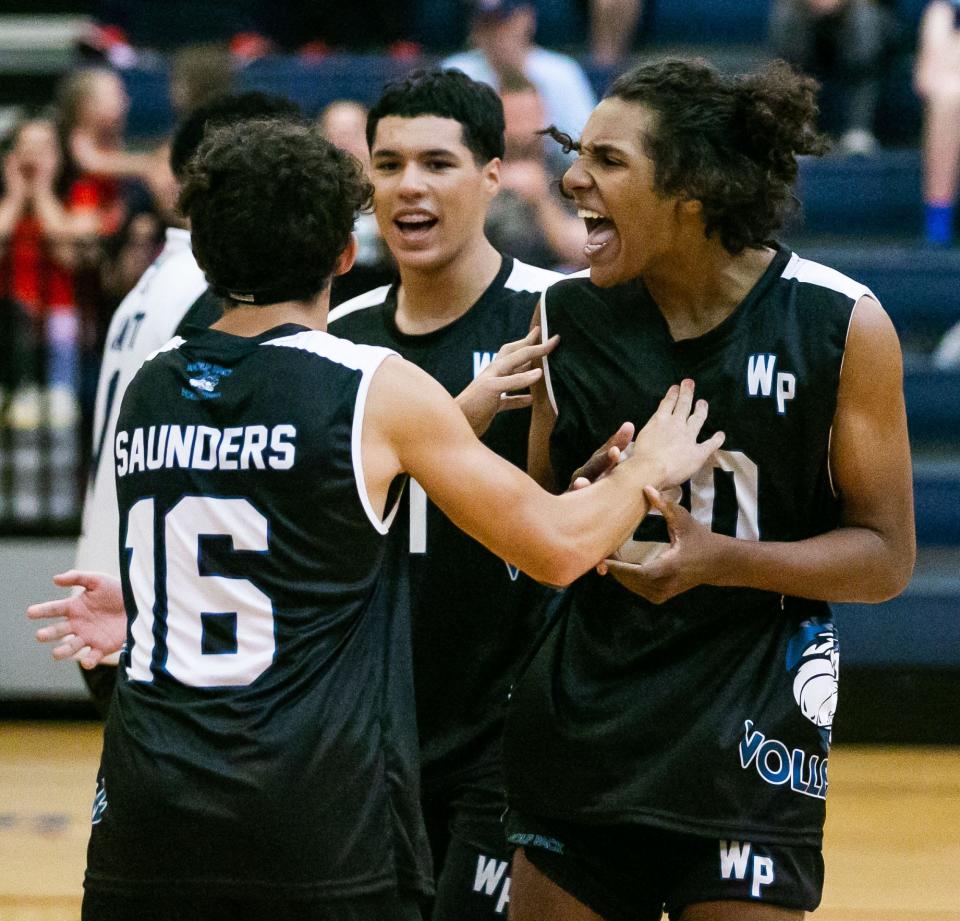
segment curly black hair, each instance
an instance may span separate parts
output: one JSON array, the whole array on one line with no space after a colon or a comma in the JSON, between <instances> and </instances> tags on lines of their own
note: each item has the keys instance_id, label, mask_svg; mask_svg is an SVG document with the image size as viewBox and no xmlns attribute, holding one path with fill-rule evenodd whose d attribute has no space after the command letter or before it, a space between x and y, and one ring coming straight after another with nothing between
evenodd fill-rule
<instances>
[{"instance_id":1,"label":"curly black hair","mask_svg":"<svg viewBox=\"0 0 960 921\"><path fill-rule=\"evenodd\" d=\"M454 120L461 124L464 145L471 151L478 166L482 166L492 159L504 157L504 118L502 102L496 92L487 84L475 81L457 69L415 70L402 80L387 85L380 98L368 114L366 129L367 144L371 149L379 121L384 117L393 116L412 118L431 115Z\"/></svg>"},{"instance_id":2,"label":"curly black hair","mask_svg":"<svg viewBox=\"0 0 960 921\"><path fill-rule=\"evenodd\" d=\"M193 251L215 292L231 301L263 304L291 300L308 300L327 287L338 258L348 244L358 212L369 206L373 191L356 158L326 141L315 126L280 120L254 120L208 130L202 145L187 165L177 207L191 222Z\"/></svg>"},{"instance_id":3,"label":"curly black hair","mask_svg":"<svg viewBox=\"0 0 960 921\"><path fill-rule=\"evenodd\" d=\"M705 61L672 59L637 67L616 79L604 96L642 105L655 112L654 130L643 137L644 149L655 165L655 187L660 193L701 202L707 237L717 234L723 246L733 255L768 242L797 203L791 189L797 174L797 155L821 155L829 144L816 127L818 83L795 72L784 61L773 61L755 73L736 76L723 75ZM563 144L570 139L550 131Z\"/></svg>"}]
</instances>

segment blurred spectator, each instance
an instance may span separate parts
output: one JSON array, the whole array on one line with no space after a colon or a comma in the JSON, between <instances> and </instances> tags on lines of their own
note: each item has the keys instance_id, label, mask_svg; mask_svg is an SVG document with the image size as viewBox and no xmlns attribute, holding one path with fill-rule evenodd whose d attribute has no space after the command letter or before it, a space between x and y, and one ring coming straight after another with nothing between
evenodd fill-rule
<instances>
[{"instance_id":1,"label":"blurred spectator","mask_svg":"<svg viewBox=\"0 0 960 921\"><path fill-rule=\"evenodd\" d=\"M164 150L133 154L125 149L126 118L129 108L129 97L119 76L106 67L92 67L79 70L69 75L59 87L58 102L61 123L68 154L76 171L95 180L102 198L101 205L108 200L113 208L112 216L101 229L106 236L116 231L123 222L123 204L119 180L132 179L146 183L159 202L161 210L171 211L175 185Z\"/></svg>"},{"instance_id":2,"label":"blurred spectator","mask_svg":"<svg viewBox=\"0 0 960 921\"><path fill-rule=\"evenodd\" d=\"M877 149L874 126L884 62L892 44L894 25L890 13L875 0L774 0L771 13L769 39L772 52L797 68L835 86L844 112L840 146L844 152L852 154L870 154Z\"/></svg>"},{"instance_id":3,"label":"blurred spectator","mask_svg":"<svg viewBox=\"0 0 960 921\"><path fill-rule=\"evenodd\" d=\"M334 306L359 294L391 281L395 272L393 262L379 232L374 214L370 212L359 215L353 229L358 242L358 252L354 266L349 272L334 279L330 303ZM351 100L338 100L329 104L321 113L318 120L321 131L330 142L354 155L362 164L367 173L371 167L366 137L367 109L361 104Z\"/></svg>"},{"instance_id":4,"label":"blurred spectator","mask_svg":"<svg viewBox=\"0 0 960 921\"><path fill-rule=\"evenodd\" d=\"M172 213L176 186L163 149L145 153L130 153L125 148L126 117L130 102L123 83L115 73L106 68L86 68L69 75L60 88L59 103L61 126L72 168L85 193L83 204L98 214L100 220L99 233L107 242L105 253L107 258L101 274L103 300L97 305L99 326L103 326L115 306L130 289L154 258L161 239L161 226L155 212ZM146 194L144 183L148 184L152 197Z\"/></svg>"},{"instance_id":5,"label":"blurred spectator","mask_svg":"<svg viewBox=\"0 0 960 921\"><path fill-rule=\"evenodd\" d=\"M573 58L535 45L533 39L536 27L536 12L530 0L474 0L471 30L472 50L459 53L447 58L442 67L460 69L473 79L487 83L499 90L504 74L510 71L519 71L536 87L543 101L547 121L574 136L579 135L596 102L593 91L581 67Z\"/></svg>"},{"instance_id":6,"label":"blurred spectator","mask_svg":"<svg viewBox=\"0 0 960 921\"><path fill-rule=\"evenodd\" d=\"M3 343L6 384L14 391L5 417L14 428L31 429L41 425L45 401L47 421L56 428L72 425L77 418L79 324L73 277L85 250L82 245L97 234L97 218L84 204L81 184L68 184L55 122L40 118L24 121L13 131L11 147L3 161L3 194L0 205L0 308L5 313L4 325L13 338Z\"/></svg>"},{"instance_id":7,"label":"blurred spectator","mask_svg":"<svg viewBox=\"0 0 960 921\"><path fill-rule=\"evenodd\" d=\"M202 43L181 47L172 55L170 73L170 101L179 120L203 104L230 92L233 79L233 65L228 45L220 43Z\"/></svg>"},{"instance_id":8,"label":"blurred spectator","mask_svg":"<svg viewBox=\"0 0 960 921\"><path fill-rule=\"evenodd\" d=\"M924 101L924 130L923 147L924 169L923 190L925 209L925 236L929 243L946 246L953 242L955 214L960 178L960 0L934 0L926 8L922 18L915 74L915 86L918 94ZM960 340L955 351L960 352ZM960 353L955 360L960 361Z\"/></svg>"},{"instance_id":9,"label":"blurred spectator","mask_svg":"<svg viewBox=\"0 0 960 921\"><path fill-rule=\"evenodd\" d=\"M942 370L955 370L960 369L960 323L956 323L942 338L932 356L932 363L935 368Z\"/></svg>"},{"instance_id":10,"label":"blurred spectator","mask_svg":"<svg viewBox=\"0 0 960 921\"><path fill-rule=\"evenodd\" d=\"M545 125L544 107L536 87L519 72L509 72L504 75L501 92L504 110L506 151L501 170L502 185L500 193L491 205L485 228L488 237L496 248L528 263L546 268L582 268L585 264L583 248L586 241L586 230L583 221L577 218L570 205L560 194L559 181L566 164L562 160L548 155L544 137L539 132Z\"/></svg>"},{"instance_id":11,"label":"blurred spectator","mask_svg":"<svg viewBox=\"0 0 960 921\"><path fill-rule=\"evenodd\" d=\"M593 61L599 67L612 70L622 62L632 47L642 10L642 0L590 0L590 50Z\"/></svg>"}]
</instances>

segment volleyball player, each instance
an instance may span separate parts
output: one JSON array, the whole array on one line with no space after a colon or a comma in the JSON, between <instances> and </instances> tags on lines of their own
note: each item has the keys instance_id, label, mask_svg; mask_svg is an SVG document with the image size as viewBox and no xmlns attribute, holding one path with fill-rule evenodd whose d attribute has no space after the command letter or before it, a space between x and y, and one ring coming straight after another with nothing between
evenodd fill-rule
<instances>
[{"instance_id":1,"label":"volleyball player","mask_svg":"<svg viewBox=\"0 0 960 921\"><path fill-rule=\"evenodd\" d=\"M539 372L525 369L553 345L538 346L528 330L541 290L564 276L522 263L496 250L485 237L484 224L490 204L500 189L499 169L504 150L503 106L493 90L455 70L418 72L387 88L369 114L367 129L376 214L381 232L399 269L399 280L342 304L330 314L330 332L351 341L390 348L427 372L454 396L483 443L514 464L524 469L530 418L526 389ZM505 918L509 895L509 856L501 819L504 809L501 740L506 699L518 663L536 633L546 595L553 594L465 534L412 482L398 522L404 557L394 561L410 571L413 660L421 761L421 798L438 883L433 921Z\"/></svg>"},{"instance_id":2,"label":"volleyball player","mask_svg":"<svg viewBox=\"0 0 960 921\"><path fill-rule=\"evenodd\" d=\"M382 567L403 472L413 475L455 523L514 565L549 583L567 584L622 541L646 510L643 486L681 482L722 444L721 433L696 443L707 412L689 380L671 388L636 440L633 455L592 486L554 498L477 440L462 414L439 383L386 349L349 343L325 333L330 277L349 268L355 249L350 228L370 191L355 160L324 141L314 128L284 122L255 122L216 130L205 141L188 169L179 204L191 221L193 250L214 291L229 305L221 321L186 341L178 336L148 359L124 394L114 442L127 643L105 735L85 882L84 919L263 918L388 919L417 917L417 900L431 886L418 807L414 710L406 658L409 626L404 601ZM72 619L42 632L65 639L59 653L98 652L100 624L83 619L83 605L68 601L33 610L33 617L65 610Z\"/></svg>"},{"instance_id":3,"label":"volleyball player","mask_svg":"<svg viewBox=\"0 0 960 921\"><path fill-rule=\"evenodd\" d=\"M513 921L655 921L666 910L673 921L796 919L819 904L823 879L822 840L830 735L837 696L838 645L828 601L879 602L903 590L915 556L911 475L898 340L888 317L866 287L771 240L782 225L799 156L823 151L815 127L814 84L779 63L744 78L723 77L702 62L669 61L640 67L619 78L590 118L564 181L588 227L589 277L563 281L547 289L540 311L543 336L561 336L536 387L530 465L542 484L563 483L584 451L621 418L645 417L665 385L691 375L712 406L709 424L726 430L726 444L683 488L682 508L650 494L670 523L649 515L603 576L588 573L566 593L549 632L514 688L505 737L510 840L516 845L511 910Z\"/></svg>"}]
</instances>

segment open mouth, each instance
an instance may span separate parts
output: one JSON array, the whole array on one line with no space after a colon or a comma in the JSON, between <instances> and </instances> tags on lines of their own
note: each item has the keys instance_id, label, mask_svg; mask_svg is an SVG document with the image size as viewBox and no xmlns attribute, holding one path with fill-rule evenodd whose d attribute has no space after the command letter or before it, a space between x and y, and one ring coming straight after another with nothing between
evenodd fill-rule
<instances>
[{"instance_id":1,"label":"open mouth","mask_svg":"<svg viewBox=\"0 0 960 921\"><path fill-rule=\"evenodd\" d=\"M583 219L588 233L587 241L584 247L584 252L588 259L598 254L617 237L617 230L615 225L608 217L590 209L578 208L578 216Z\"/></svg>"},{"instance_id":2,"label":"open mouth","mask_svg":"<svg viewBox=\"0 0 960 921\"><path fill-rule=\"evenodd\" d=\"M428 214L409 214L400 216L394 219L394 223L404 238L414 240L425 236L439 223L439 219Z\"/></svg>"}]
</instances>

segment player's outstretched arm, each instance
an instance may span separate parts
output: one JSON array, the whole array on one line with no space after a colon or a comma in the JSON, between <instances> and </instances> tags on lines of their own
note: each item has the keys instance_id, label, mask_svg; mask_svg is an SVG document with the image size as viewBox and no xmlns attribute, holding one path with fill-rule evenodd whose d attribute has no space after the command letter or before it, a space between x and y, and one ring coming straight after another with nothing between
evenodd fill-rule
<instances>
[{"instance_id":1,"label":"player's outstretched arm","mask_svg":"<svg viewBox=\"0 0 960 921\"><path fill-rule=\"evenodd\" d=\"M692 380L672 388L638 437L632 456L593 485L559 496L548 494L521 471L480 443L448 394L422 371L398 359L388 359L376 374L369 390L363 433L364 468L368 491L377 508L382 508L390 483L399 470L413 475L440 509L459 527L497 554L542 582L565 586L594 565L630 535L648 508L643 492L644 485L671 486L688 478L722 442L722 433L699 445L696 440L708 411L702 400L694 409Z\"/></svg>"},{"instance_id":2,"label":"player's outstretched arm","mask_svg":"<svg viewBox=\"0 0 960 921\"><path fill-rule=\"evenodd\" d=\"M601 567L632 591L658 603L699 584L751 587L827 601L881 602L900 593L908 584L916 557L910 454L902 387L902 361L897 337L889 318L877 302L866 296L858 305L851 323L841 377L831 443L830 464L834 486L842 502L841 526L827 534L791 543L746 541L715 534L696 522L684 509L653 494L647 497L663 512L671 537L671 546L653 560L640 566L608 559Z\"/></svg>"},{"instance_id":3,"label":"player's outstretched arm","mask_svg":"<svg viewBox=\"0 0 960 921\"><path fill-rule=\"evenodd\" d=\"M27 617L33 620L55 620L55 622L37 630L36 637L39 642L60 642L53 650L53 657L58 660L78 657L83 668L94 668L106 656L119 650L125 642L127 625L120 582L112 576L101 573L71 570L53 577L54 584L63 587L81 587L83 591L63 599L34 604L27 608Z\"/></svg>"}]
</instances>

